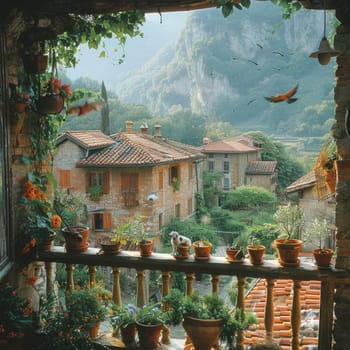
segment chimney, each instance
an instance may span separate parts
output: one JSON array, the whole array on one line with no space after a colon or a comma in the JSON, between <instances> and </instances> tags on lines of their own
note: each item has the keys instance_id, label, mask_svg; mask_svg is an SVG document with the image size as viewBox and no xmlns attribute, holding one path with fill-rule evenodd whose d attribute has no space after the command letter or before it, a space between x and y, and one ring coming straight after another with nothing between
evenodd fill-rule
<instances>
[{"instance_id":1,"label":"chimney","mask_svg":"<svg viewBox=\"0 0 350 350\"><path fill-rule=\"evenodd\" d=\"M133 133L133 121L126 121L125 123L126 129L126 133L131 134L129 133Z\"/></svg>"},{"instance_id":2,"label":"chimney","mask_svg":"<svg viewBox=\"0 0 350 350\"><path fill-rule=\"evenodd\" d=\"M161 137L161 132L160 128L161 130L161 125L157 124L155 125L154 126L155 132L154 136L159 137Z\"/></svg>"},{"instance_id":3,"label":"chimney","mask_svg":"<svg viewBox=\"0 0 350 350\"><path fill-rule=\"evenodd\" d=\"M141 124L140 128L141 134L146 135L148 134L148 127L147 123L142 123L144 124Z\"/></svg>"},{"instance_id":4,"label":"chimney","mask_svg":"<svg viewBox=\"0 0 350 350\"><path fill-rule=\"evenodd\" d=\"M208 137L204 137L203 140L203 145L208 145L210 143L210 139Z\"/></svg>"}]
</instances>

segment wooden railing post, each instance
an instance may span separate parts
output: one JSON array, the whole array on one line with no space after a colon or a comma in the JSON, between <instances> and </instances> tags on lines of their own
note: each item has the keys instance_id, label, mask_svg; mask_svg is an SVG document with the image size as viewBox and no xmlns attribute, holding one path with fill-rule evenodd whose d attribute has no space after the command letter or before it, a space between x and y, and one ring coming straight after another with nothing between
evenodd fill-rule
<instances>
[{"instance_id":1,"label":"wooden railing post","mask_svg":"<svg viewBox=\"0 0 350 350\"><path fill-rule=\"evenodd\" d=\"M270 279L266 279L266 297L265 312L265 316L264 321L266 333L266 338L267 342L272 341L272 335L274 320L274 307L273 292L275 281L276 280Z\"/></svg>"},{"instance_id":2,"label":"wooden railing post","mask_svg":"<svg viewBox=\"0 0 350 350\"><path fill-rule=\"evenodd\" d=\"M117 306L120 307L121 307L122 303L121 297L120 280L119 275L120 277L120 269L116 267L114 267L113 270L113 299Z\"/></svg>"},{"instance_id":3,"label":"wooden railing post","mask_svg":"<svg viewBox=\"0 0 350 350\"><path fill-rule=\"evenodd\" d=\"M301 320L300 307L300 297L301 281L297 280L293 280L293 294L292 311L291 316L292 338L291 350L299 350L299 342L300 344L299 337Z\"/></svg>"},{"instance_id":4,"label":"wooden railing post","mask_svg":"<svg viewBox=\"0 0 350 350\"><path fill-rule=\"evenodd\" d=\"M55 280L54 271L54 264L56 263L47 262L45 263L46 277L46 290L47 296L54 293L54 278Z\"/></svg>"},{"instance_id":5,"label":"wooden railing post","mask_svg":"<svg viewBox=\"0 0 350 350\"><path fill-rule=\"evenodd\" d=\"M145 278L145 274L144 270L137 270L137 286L136 295L137 307L141 307L145 305L146 303L145 284L144 282Z\"/></svg>"},{"instance_id":6,"label":"wooden railing post","mask_svg":"<svg viewBox=\"0 0 350 350\"><path fill-rule=\"evenodd\" d=\"M88 267L89 273L89 281L90 289L96 282L96 266L90 266Z\"/></svg>"},{"instance_id":7,"label":"wooden railing post","mask_svg":"<svg viewBox=\"0 0 350 350\"><path fill-rule=\"evenodd\" d=\"M220 276L215 274L216 275L211 275L212 291L212 293L219 293L219 286Z\"/></svg>"},{"instance_id":8,"label":"wooden railing post","mask_svg":"<svg viewBox=\"0 0 350 350\"><path fill-rule=\"evenodd\" d=\"M330 350L332 342L333 318L334 296L335 284L335 280L329 280L327 281L322 281L321 284L320 308L319 323L319 345L318 350Z\"/></svg>"},{"instance_id":9,"label":"wooden railing post","mask_svg":"<svg viewBox=\"0 0 350 350\"><path fill-rule=\"evenodd\" d=\"M186 295L188 295L192 294L193 290L193 281L195 280L195 276L194 273L186 273Z\"/></svg>"},{"instance_id":10,"label":"wooden railing post","mask_svg":"<svg viewBox=\"0 0 350 350\"><path fill-rule=\"evenodd\" d=\"M74 269L74 264L66 264L66 270L67 274L66 278L66 290L67 292L71 292L73 290L74 286L74 279L73 275Z\"/></svg>"},{"instance_id":11,"label":"wooden railing post","mask_svg":"<svg viewBox=\"0 0 350 350\"><path fill-rule=\"evenodd\" d=\"M245 277L239 276L237 276L237 288L238 286L237 298L236 307L242 312L244 312L245 308L245 295L244 291L245 283ZM243 331L238 331L237 334L237 340L236 349L239 350L244 350L243 339Z\"/></svg>"},{"instance_id":12,"label":"wooden railing post","mask_svg":"<svg viewBox=\"0 0 350 350\"><path fill-rule=\"evenodd\" d=\"M170 290L170 273L168 272L162 272L162 296L165 296L169 294ZM162 334L161 343L164 344L170 344L170 329L166 326L164 325L162 330ZM162 309L163 311L167 311L169 309L169 305L165 304L162 304Z\"/></svg>"}]
</instances>

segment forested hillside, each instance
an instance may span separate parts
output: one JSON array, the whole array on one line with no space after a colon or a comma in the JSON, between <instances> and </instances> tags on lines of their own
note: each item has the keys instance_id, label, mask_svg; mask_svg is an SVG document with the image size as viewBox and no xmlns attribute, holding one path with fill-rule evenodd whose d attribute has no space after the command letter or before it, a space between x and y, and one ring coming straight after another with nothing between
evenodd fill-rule
<instances>
[{"instance_id":1,"label":"forested hillside","mask_svg":"<svg viewBox=\"0 0 350 350\"><path fill-rule=\"evenodd\" d=\"M121 101L146 105L152 114L163 116L172 114L173 109L188 108L194 113L205 116L207 122L220 121L228 122L239 131L260 130L270 135L289 136L321 136L329 131L333 118L334 59L328 66L320 66L317 60L307 57L311 52L317 50L323 31L323 14L318 11L299 11L290 20L282 21L280 9L269 2L252 1L251 9L239 11L225 19L217 9L197 11L190 14L187 23L176 44L161 51L136 74L130 76L116 87L116 93ZM295 96L298 100L293 104L268 102L264 97L285 92L297 84L299 88Z\"/></svg>"}]
</instances>

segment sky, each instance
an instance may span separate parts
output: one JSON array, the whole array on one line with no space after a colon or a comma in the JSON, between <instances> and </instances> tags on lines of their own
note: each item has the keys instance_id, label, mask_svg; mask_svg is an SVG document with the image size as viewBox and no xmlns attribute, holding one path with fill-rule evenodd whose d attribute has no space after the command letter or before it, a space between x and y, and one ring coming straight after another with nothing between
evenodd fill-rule
<instances>
[{"instance_id":1,"label":"sky","mask_svg":"<svg viewBox=\"0 0 350 350\"><path fill-rule=\"evenodd\" d=\"M86 44L82 47L78 56L79 62L74 69L65 69L67 75L73 80L83 76L100 82L103 80L108 88L113 88L113 86L130 72L139 68L163 47L170 44L174 41L184 27L188 12L172 12L170 13L164 13L160 16L159 14L146 14L146 21L141 29L144 34L144 38L138 37L128 39L125 48L125 58L123 64L118 64L118 59L122 51L114 52L116 45L116 41L112 39L106 40L107 50L108 57L104 58L98 58L99 50L89 50Z\"/></svg>"}]
</instances>

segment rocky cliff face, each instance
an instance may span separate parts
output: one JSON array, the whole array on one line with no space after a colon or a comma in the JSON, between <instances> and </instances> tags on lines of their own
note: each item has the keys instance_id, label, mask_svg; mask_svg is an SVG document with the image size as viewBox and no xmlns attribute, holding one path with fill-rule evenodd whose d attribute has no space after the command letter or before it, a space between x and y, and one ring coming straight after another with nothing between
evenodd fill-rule
<instances>
[{"instance_id":1,"label":"rocky cliff face","mask_svg":"<svg viewBox=\"0 0 350 350\"><path fill-rule=\"evenodd\" d=\"M254 119L262 131L268 126L278 127L281 121L280 114L284 114L284 119L294 116L294 129L298 127L296 113L299 117L307 106L320 104L324 99L330 99L334 77L332 63L328 66L320 66L317 61L308 57L309 53L317 50L323 31L323 13L319 11L300 11L287 21L281 19L280 9L269 2L253 2L250 9L236 12L228 18L223 18L220 11L215 9L193 12L189 17L185 27L176 43L170 45L145 65L139 72L123 82L117 91L121 99L127 102L146 104L152 113L167 115L173 106L180 105L191 109L193 113L202 114L232 123L243 128L247 118ZM298 101L292 105L270 104L263 97L287 91L299 82ZM325 120L331 117L327 109Z\"/></svg>"}]
</instances>

